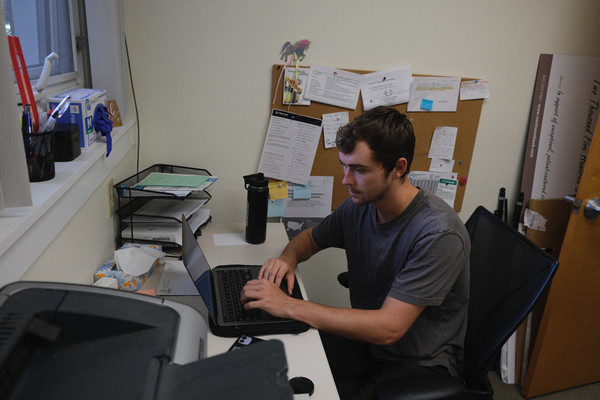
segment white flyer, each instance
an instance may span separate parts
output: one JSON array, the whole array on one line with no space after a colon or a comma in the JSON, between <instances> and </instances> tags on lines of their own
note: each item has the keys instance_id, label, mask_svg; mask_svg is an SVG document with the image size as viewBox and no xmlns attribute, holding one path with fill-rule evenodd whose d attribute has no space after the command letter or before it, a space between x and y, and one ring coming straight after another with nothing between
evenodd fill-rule
<instances>
[{"instance_id":1,"label":"white flyer","mask_svg":"<svg viewBox=\"0 0 600 400\"><path fill-rule=\"evenodd\" d=\"M412 82L409 102L407 108L408 112L426 111L441 112L456 112L461 77L414 77Z\"/></svg>"},{"instance_id":2,"label":"white flyer","mask_svg":"<svg viewBox=\"0 0 600 400\"><path fill-rule=\"evenodd\" d=\"M306 185L309 178L321 132L322 120L276 109L272 112L258 170L270 178Z\"/></svg>"},{"instance_id":3,"label":"white flyer","mask_svg":"<svg viewBox=\"0 0 600 400\"><path fill-rule=\"evenodd\" d=\"M454 152L458 129L457 127L440 126L442 127L436 127L433 134L428 155L428 158L435 159L437 158L447 160L452 160Z\"/></svg>"},{"instance_id":4,"label":"white flyer","mask_svg":"<svg viewBox=\"0 0 600 400\"><path fill-rule=\"evenodd\" d=\"M296 198L293 194L294 189L293 185L288 185L288 197L284 203L284 217L319 217L323 218L330 214L332 209L333 185L333 176L310 176L311 188L310 198L303 199Z\"/></svg>"},{"instance_id":5,"label":"white flyer","mask_svg":"<svg viewBox=\"0 0 600 400\"><path fill-rule=\"evenodd\" d=\"M409 98L412 79L411 69L409 65L401 68L375 72L363 75L361 79L361 90L364 111L380 106L391 106L408 102Z\"/></svg>"},{"instance_id":6,"label":"white flyer","mask_svg":"<svg viewBox=\"0 0 600 400\"><path fill-rule=\"evenodd\" d=\"M470 81L466 81L461 83L460 94L460 101L464 100L481 99L489 98L489 81L485 80L474 80Z\"/></svg>"},{"instance_id":7,"label":"white flyer","mask_svg":"<svg viewBox=\"0 0 600 400\"><path fill-rule=\"evenodd\" d=\"M361 75L343 70L317 65L311 65L306 90L304 97L305 99L350 109L356 109L360 90Z\"/></svg>"},{"instance_id":8,"label":"white flyer","mask_svg":"<svg viewBox=\"0 0 600 400\"><path fill-rule=\"evenodd\" d=\"M458 174L455 172L450 173L426 171L411 171L409 174L409 179L411 184L436 195L441 198L452 207L454 206L454 202L458 185Z\"/></svg>"},{"instance_id":9,"label":"white flyer","mask_svg":"<svg viewBox=\"0 0 600 400\"><path fill-rule=\"evenodd\" d=\"M349 123L349 116L348 112L338 112L336 113L330 113L322 115L323 123L324 145L325 149L336 147L336 136L337 132L340 127Z\"/></svg>"}]
</instances>

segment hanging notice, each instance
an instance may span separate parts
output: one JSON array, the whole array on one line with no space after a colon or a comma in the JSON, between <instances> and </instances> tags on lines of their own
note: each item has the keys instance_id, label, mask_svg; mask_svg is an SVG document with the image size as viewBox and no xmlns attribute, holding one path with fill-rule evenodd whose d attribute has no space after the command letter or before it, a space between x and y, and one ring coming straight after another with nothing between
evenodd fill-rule
<instances>
[{"instance_id":1,"label":"hanging notice","mask_svg":"<svg viewBox=\"0 0 600 400\"><path fill-rule=\"evenodd\" d=\"M354 110L356 108L360 91L361 75L343 70L317 65L312 65L310 69L308 81L304 98L310 100Z\"/></svg>"},{"instance_id":2,"label":"hanging notice","mask_svg":"<svg viewBox=\"0 0 600 400\"><path fill-rule=\"evenodd\" d=\"M279 110L273 110L270 120L259 165L258 172L262 172L266 177L304 185L308 182L321 132L322 120Z\"/></svg>"}]
</instances>

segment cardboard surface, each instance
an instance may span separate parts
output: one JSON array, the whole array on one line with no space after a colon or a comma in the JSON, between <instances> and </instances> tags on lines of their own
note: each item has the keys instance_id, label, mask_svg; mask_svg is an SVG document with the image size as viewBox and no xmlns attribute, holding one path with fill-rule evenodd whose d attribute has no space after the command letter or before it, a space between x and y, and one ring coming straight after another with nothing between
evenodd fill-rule
<instances>
[{"instance_id":1,"label":"cardboard surface","mask_svg":"<svg viewBox=\"0 0 600 400\"><path fill-rule=\"evenodd\" d=\"M600 57L541 54L539 61L532 105L523 171L521 190L525 195L524 205L527 206L529 199L543 199L562 198L576 193L589 149L599 112L600 96Z\"/></svg>"},{"instance_id":2,"label":"cardboard surface","mask_svg":"<svg viewBox=\"0 0 600 400\"><path fill-rule=\"evenodd\" d=\"M571 212L572 206L569 202L563 199L531 199L529 203L529 209L538 213L547 219L546 227L545 231L536 230L529 228L526 232L526 236L540 247L547 250L553 256L558 259L564 236Z\"/></svg>"}]
</instances>

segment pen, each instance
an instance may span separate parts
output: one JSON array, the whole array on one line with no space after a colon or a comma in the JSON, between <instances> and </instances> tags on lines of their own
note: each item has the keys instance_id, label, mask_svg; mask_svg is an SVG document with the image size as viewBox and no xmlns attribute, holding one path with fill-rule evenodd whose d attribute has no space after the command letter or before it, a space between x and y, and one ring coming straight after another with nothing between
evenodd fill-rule
<instances>
[{"instance_id":1,"label":"pen","mask_svg":"<svg viewBox=\"0 0 600 400\"><path fill-rule=\"evenodd\" d=\"M26 148L25 149L28 155L29 153L29 147L32 141L32 137L30 136L33 132L33 122L31 116L31 109L29 104L26 104L23 111L21 121L22 134Z\"/></svg>"},{"instance_id":2,"label":"pen","mask_svg":"<svg viewBox=\"0 0 600 400\"><path fill-rule=\"evenodd\" d=\"M23 111L22 118L22 133L25 134L29 134L33 133L33 127L31 115L31 108L30 104L26 104Z\"/></svg>"},{"instance_id":3,"label":"pen","mask_svg":"<svg viewBox=\"0 0 600 400\"><path fill-rule=\"evenodd\" d=\"M54 110L50 114L47 120L44 124L40 130L40 133L48 132L53 130L56 123L56 120L60 118L68 108L70 104L70 94L69 96L64 97Z\"/></svg>"},{"instance_id":4,"label":"pen","mask_svg":"<svg viewBox=\"0 0 600 400\"><path fill-rule=\"evenodd\" d=\"M521 217L521 214L523 206L524 196L524 192L520 192L517 202L515 206L513 217L513 228L518 229Z\"/></svg>"},{"instance_id":5,"label":"pen","mask_svg":"<svg viewBox=\"0 0 600 400\"><path fill-rule=\"evenodd\" d=\"M503 220L507 225L508 223L508 199L509 198L505 197L504 202L504 207Z\"/></svg>"},{"instance_id":6,"label":"pen","mask_svg":"<svg viewBox=\"0 0 600 400\"><path fill-rule=\"evenodd\" d=\"M43 133L51 131L54 129L56 121L57 120L51 116L50 114L40 130L40 133Z\"/></svg>"},{"instance_id":7,"label":"pen","mask_svg":"<svg viewBox=\"0 0 600 400\"><path fill-rule=\"evenodd\" d=\"M21 121L22 127L22 132L24 143L26 157L31 157L33 153L34 141L33 134L33 122L31 112L31 106L27 103L24 108Z\"/></svg>"},{"instance_id":8,"label":"pen","mask_svg":"<svg viewBox=\"0 0 600 400\"><path fill-rule=\"evenodd\" d=\"M63 98L63 99L57 106L54 111L53 111L51 116L56 119L59 119L65 113L68 108L69 107L71 98L69 94Z\"/></svg>"},{"instance_id":9,"label":"pen","mask_svg":"<svg viewBox=\"0 0 600 400\"><path fill-rule=\"evenodd\" d=\"M504 220L503 216L504 214L504 210L506 206L505 188L501 187L499 191L498 203L498 207L495 212L494 214L499 217L499 218Z\"/></svg>"}]
</instances>

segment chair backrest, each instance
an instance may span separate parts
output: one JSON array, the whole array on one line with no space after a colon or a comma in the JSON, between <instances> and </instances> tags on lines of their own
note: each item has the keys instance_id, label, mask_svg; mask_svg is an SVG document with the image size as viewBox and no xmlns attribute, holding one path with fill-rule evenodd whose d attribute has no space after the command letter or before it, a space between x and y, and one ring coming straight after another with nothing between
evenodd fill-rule
<instances>
[{"instance_id":1,"label":"chair backrest","mask_svg":"<svg viewBox=\"0 0 600 400\"><path fill-rule=\"evenodd\" d=\"M526 317L541 294L550 283L558 265L558 262L523 235L480 205L465 224L471 240L469 321L465 342L465 381L468 389L476 390L483 389L487 376L503 345Z\"/></svg>"}]
</instances>

